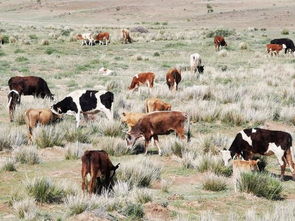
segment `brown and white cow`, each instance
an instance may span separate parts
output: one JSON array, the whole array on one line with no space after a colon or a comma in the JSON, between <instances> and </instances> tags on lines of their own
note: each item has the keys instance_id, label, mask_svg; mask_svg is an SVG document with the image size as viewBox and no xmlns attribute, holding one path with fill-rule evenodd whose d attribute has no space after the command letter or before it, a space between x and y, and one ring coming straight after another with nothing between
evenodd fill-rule
<instances>
[{"instance_id":1,"label":"brown and white cow","mask_svg":"<svg viewBox=\"0 0 295 221\"><path fill-rule=\"evenodd\" d=\"M94 34L92 33L85 33L81 34L77 34L76 37L77 40L81 40L82 42L81 41L81 46L85 45L89 45L93 46L95 43Z\"/></svg>"},{"instance_id":2,"label":"brown and white cow","mask_svg":"<svg viewBox=\"0 0 295 221\"><path fill-rule=\"evenodd\" d=\"M178 90L178 85L181 80L181 74L180 70L175 69L177 68L172 68L174 69L171 69L167 72L166 77L166 82L170 90L174 90L172 89Z\"/></svg>"},{"instance_id":3,"label":"brown and white cow","mask_svg":"<svg viewBox=\"0 0 295 221\"><path fill-rule=\"evenodd\" d=\"M93 150L89 151L85 151L83 156L81 157L82 163L81 176L82 174L82 190L84 191L86 190L91 193L96 193L100 194L103 188L107 189L112 188L113 182L113 178L115 174L116 169L118 169L119 165L118 163L115 167L110 160L107 153L103 150ZM91 179L89 184L87 188L86 185L87 174L90 174ZM101 178L104 178L104 182L102 182Z\"/></svg>"},{"instance_id":4,"label":"brown and white cow","mask_svg":"<svg viewBox=\"0 0 295 221\"><path fill-rule=\"evenodd\" d=\"M131 43L133 42L132 38L131 38L128 30L126 29L122 29L121 31L122 35L122 39L124 44Z\"/></svg>"},{"instance_id":5,"label":"brown and white cow","mask_svg":"<svg viewBox=\"0 0 295 221\"><path fill-rule=\"evenodd\" d=\"M144 73L140 73L134 76L130 85L128 88L129 90L133 90L137 89L140 85L147 84L148 87L151 88L152 88L154 84L155 74L151 72L148 72Z\"/></svg>"},{"instance_id":6,"label":"brown and white cow","mask_svg":"<svg viewBox=\"0 0 295 221\"><path fill-rule=\"evenodd\" d=\"M95 43L98 43L102 45L108 45L106 44L110 43L110 33L108 32L101 32L99 33L95 36L94 37Z\"/></svg>"},{"instance_id":7,"label":"brown and white cow","mask_svg":"<svg viewBox=\"0 0 295 221\"><path fill-rule=\"evenodd\" d=\"M295 178L295 169L293 152L292 143L292 138L290 134L286 132L269 130L258 128L254 128L250 129L245 129L239 132L236 136L233 142L228 150L222 150L222 156L226 166L231 158L232 159L236 156L242 156L243 160L248 160L252 159L254 154L266 155L266 156L275 154L281 167L281 179L285 178L284 177L285 170L287 163L291 170L294 180Z\"/></svg>"},{"instance_id":8,"label":"brown and white cow","mask_svg":"<svg viewBox=\"0 0 295 221\"><path fill-rule=\"evenodd\" d=\"M190 132L189 117L186 113L175 111L162 111L160 112L153 112L146 115L141 118L134 127L133 126L126 136L127 147L131 149L134 145L137 140L142 136L145 140L145 154L147 154L147 148L152 138L153 138L157 147L159 151L159 155L162 155L162 152L158 143L158 135L168 135L174 130L179 138L184 139L185 137L184 132L185 134L184 127L185 121L188 121L187 140L188 142L190 139Z\"/></svg>"},{"instance_id":9,"label":"brown and white cow","mask_svg":"<svg viewBox=\"0 0 295 221\"><path fill-rule=\"evenodd\" d=\"M190 65L191 73L196 73L197 70L199 73L203 73L204 69L204 65L200 65L202 64L202 60L200 55L197 53L195 53L190 55Z\"/></svg>"},{"instance_id":10,"label":"brown and white cow","mask_svg":"<svg viewBox=\"0 0 295 221\"><path fill-rule=\"evenodd\" d=\"M281 51L286 48L286 45L282 44L283 45L277 44L267 44L266 46L267 54L268 52L271 56L275 55L279 55L280 51Z\"/></svg>"},{"instance_id":11,"label":"brown and white cow","mask_svg":"<svg viewBox=\"0 0 295 221\"><path fill-rule=\"evenodd\" d=\"M129 129L128 131L130 131L133 126L136 125L136 124L142 117L146 115L145 113L141 113L127 112L123 112L121 118L121 122L126 123Z\"/></svg>"},{"instance_id":12,"label":"brown and white cow","mask_svg":"<svg viewBox=\"0 0 295 221\"><path fill-rule=\"evenodd\" d=\"M60 115L55 114L49 109L32 109L32 108L25 111L24 116L25 121L27 126L29 130L29 139L33 138L32 137L32 130L38 125L36 124L46 125L54 122L63 117Z\"/></svg>"},{"instance_id":13,"label":"brown and white cow","mask_svg":"<svg viewBox=\"0 0 295 221\"><path fill-rule=\"evenodd\" d=\"M214 37L214 41L215 49L218 50L219 50L221 46L227 46L227 42L226 44L225 40L223 36L216 36Z\"/></svg>"},{"instance_id":14,"label":"brown and white cow","mask_svg":"<svg viewBox=\"0 0 295 221\"><path fill-rule=\"evenodd\" d=\"M171 105L167 103L166 103L161 100L157 98L148 98L150 99L146 99L145 104L146 107L146 111L147 113L155 111L170 111L171 109Z\"/></svg>"}]
</instances>

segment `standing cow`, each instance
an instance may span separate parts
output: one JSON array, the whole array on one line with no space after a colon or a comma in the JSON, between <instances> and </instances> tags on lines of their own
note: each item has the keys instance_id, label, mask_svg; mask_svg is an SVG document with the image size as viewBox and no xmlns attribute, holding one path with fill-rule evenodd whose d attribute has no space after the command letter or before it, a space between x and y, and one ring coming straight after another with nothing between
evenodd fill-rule
<instances>
[{"instance_id":1,"label":"standing cow","mask_svg":"<svg viewBox=\"0 0 295 221\"><path fill-rule=\"evenodd\" d=\"M190 65L191 73L196 73L197 70L199 73L203 73L204 69L204 65L200 65L202 64L201 56L197 53L193 53L195 54L190 55Z\"/></svg>"},{"instance_id":2,"label":"standing cow","mask_svg":"<svg viewBox=\"0 0 295 221\"><path fill-rule=\"evenodd\" d=\"M292 144L292 138L290 134L282 131L275 131L257 128L251 129L245 129L239 132L236 136L228 151L227 149L222 151L223 159L226 165L228 164L229 160L234 158L236 156L242 156L244 160L248 160L252 159L254 154L266 155L266 156L270 155L275 154L281 167L281 180L284 176L286 164L289 164L291 171L293 175L293 179L295 179L295 171L293 151Z\"/></svg>"},{"instance_id":3,"label":"standing cow","mask_svg":"<svg viewBox=\"0 0 295 221\"><path fill-rule=\"evenodd\" d=\"M111 109L114 98L113 93L105 90L98 91L96 90L77 90L72 92L59 102L55 104L51 107L51 111L56 114L60 115L61 114L67 114L76 116L76 125L78 129L80 122L80 114L83 113L84 115L96 113L100 111L104 112L108 118L108 119L112 120L113 118L112 110Z\"/></svg>"},{"instance_id":4,"label":"standing cow","mask_svg":"<svg viewBox=\"0 0 295 221\"><path fill-rule=\"evenodd\" d=\"M220 48L222 46L227 46L227 42L226 44L225 40L223 36L215 36L214 38L214 42L215 48L218 52Z\"/></svg>"},{"instance_id":5,"label":"standing cow","mask_svg":"<svg viewBox=\"0 0 295 221\"><path fill-rule=\"evenodd\" d=\"M134 90L138 88L141 85L148 84L146 85L150 88L152 88L154 84L155 74L151 72L148 72L144 73L140 73L134 76L130 85L128 88L130 90Z\"/></svg>"},{"instance_id":6,"label":"standing cow","mask_svg":"<svg viewBox=\"0 0 295 221\"><path fill-rule=\"evenodd\" d=\"M274 53L274 55L279 55L280 51L286 48L287 47L283 44L284 45L276 44L267 44L266 46L267 50L267 54L268 52L272 57Z\"/></svg>"},{"instance_id":7,"label":"standing cow","mask_svg":"<svg viewBox=\"0 0 295 221\"><path fill-rule=\"evenodd\" d=\"M108 45L106 44L110 43L110 36L109 32L101 32L99 33L94 37L95 43L98 43L102 45Z\"/></svg>"},{"instance_id":8,"label":"standing cow","mask_svg":"<svg viewBox=\"0 0 295 221\"><path fill-rule=\"evenodd\" d=\"M85 33L81 34L77 34L76 37L77 40L81 40L81 46L85 45L89 45L93 46L95 43L94 34L92 33Z\"/></svg>"},{"instance_id":9,"label":"standing cow","mask_svg":"<svg viewBox=\"0 0 295 221\"><path fill-rule=\"evenodd\" d=\"M8 94L8 104L10 119L10 121L13 121L13 115L17 104L20 104L22 95L33 95L34 97L43 98L43 99L47 97L53 100L54 95L50 91L46 82L43 78L34 76L28 76L24 77L20 76L16 76L9 79L8 84L10 90Z\"/></svg>"},{"instance_id":10,"label":"standing cow","mask_svg":"<svg viewBox=\"0 0 295 221\"><path fill-rule=\"evenodd\" d=\"M178 90L178 85L181 80L181 72L175 68L174 68L172 69L171 69L167 72L166 77L166 82L170 90L174 90L172 89Z\"/></svg>"},{"instance_id":11,"label":"standing cow","mask_svg":"<svg viewBox=\"0 0 295 221\"><path fill-rule=\"evenodd\" d=\"M124 44L131 43L133 42L133 40L130 36L129 31L126 29L122 29L121 31L122 35L122 39Z\"/></svg>"},{"instance_id":12,"label":"standing cow","mask_svg":"<svg viewBox=\"0 0 295 221\"><path fill-rule=\"evenodd\" d=\"M278 39L274 39L270 41L272 42L269 43L274 44L278 44L283 45L283 43L286 47L285 48L285 54L289 51L291 51L294 55L295 51L295 47L294 44L292 40L288 38L282 38Z\"/></svg>"},{"instance_id":13,"label":"standing cow","mask_svg":"<svg viewBox=\"0 0 295 221\"><path fill-rule=\"evenodd\" d=\"M159 151L159 155L163 155L160 147L158 144L158 135L166 135L174 131L179 138L183 139L185 138L184 133L184 125L186 120L188 121L187 140L188 142L190 138L190 132L189 117L186 113L175 111L163 111L161 112L154 112L147 114L140 119L131 129L127 134L126 138L127 146L130 150L134 146L135 142L142 136L145 140L145 154L147 154L147 148L152 138L153 138L157 147Z\"/></svg>"}]
</instances>

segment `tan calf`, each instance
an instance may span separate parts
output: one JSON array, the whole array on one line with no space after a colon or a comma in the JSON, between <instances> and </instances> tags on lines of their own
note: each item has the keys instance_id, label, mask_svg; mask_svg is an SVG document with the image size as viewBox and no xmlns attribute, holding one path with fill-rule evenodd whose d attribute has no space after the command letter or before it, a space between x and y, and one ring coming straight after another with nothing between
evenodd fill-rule
<instances>
[{"instance_id":1,"label":"tan calf","mask_svg":"<svg viewBox=\"0 0 295 221\"><path fill-rule=\"evenodd\" d=\"M171 109L171 105L167 103L166 103L161 100L157 98L149 98L151 99L147 99L145 102L146 107L146 111L147 113L155 111L170 111Z\"/></svg>"},{"instance_id":2,"label":"tan calf","mask_svg":"<svg viewBox=\"0 0 295 221\"><path fill-rule=\"evenodd\" d=\"M130 131L133 126L144 116L147 115L143 113L139 113L123 112L121 118L121 120L122 122L127 124L129 131Z\"/></svg>"}]
</instances>

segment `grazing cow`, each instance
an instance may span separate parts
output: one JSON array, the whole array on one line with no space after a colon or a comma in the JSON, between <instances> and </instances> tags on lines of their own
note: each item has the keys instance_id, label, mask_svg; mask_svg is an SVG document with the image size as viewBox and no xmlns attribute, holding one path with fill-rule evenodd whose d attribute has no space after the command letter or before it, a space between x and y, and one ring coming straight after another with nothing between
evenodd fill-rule
<instances>
[{"instance_id":1,"label":"grazing cow","mask_svg":"<svg viewBox=\"0 0 295 221\"><path fill-rule=\"evenodd\" d=\"M170 111L171 109L171 105L167 103L166 103L161 100L157 98L149 98L151 99L146 99L145 103L146 109L146 111L147 113L155 111Z\"/></svg>"},{"instance_id":2,"label":"grazing cow","mask_svg":"<svg viewBox=\"0 0 295 221\"><path fill-rule=\"evenodd\" d=\"M13 121L13 115L17 104L20 104L22 95L32 95L35 97L39 97L43 98L47 97L53 100L53 96L54 96L49 89L47 84L45 80L42 78L34 76L28 76L24 77L20 76L16 76L9 79L8 84L10 90L8 94L8 104L10 119L10 121Z\"/></svg>"},{"instance_id":3,"label":"grazing cow","mask_svg":"<svg viewBox=\"0 0 295 221\"><path fill-rule=\"evenodd\" d=\"M214 42L215 48L218 52L220 48L220 46L227 46L227 43L225 41L223 36L215 36L214 38Z\"/></svg>"},{"instance_id":4,"label":"grazing cow","mask_svg":"<svg viewBox=\"0 0 295 221\"><path fill-rule=\"evenodd\" d=\"M270 41L272 42L269 43L274 44L278 44L283 45L283 43L286 47L285 50L285 54L289 51L293 52L294 54L295 52L295 48L294 44L292 40L287 38L282 38L278 39L274 39Z\"/></svg>"},{"instance_id":5,"label":"grazing cow","mask_svg":"<svg viewBox=\"0 0 295 221\"><path fill-rule=\"evenodd\" d=\"M55 104L51 107L51 111L56 114L67 114L76 116L76 125L78 129L80 122L80 113L83 113L84 115L96 113L100 111L104 112L108 118L112 121L113 117L111 109L114 98L113 93L108 91L103 90L99 91L95 90L77 90L72 92L59 102Z\"/></svg>"},{"instance_id":6,"label":"grazing cow","mask_svg":"<svg viewBox=\"0 0 295 221\"><path fill-rule=\"evenodd\" d=\"M181 74L180 70L175 69L177 68L172 68L174 69L171 69L167 72L166 77L166 82L170 90L174 90L172 89L178 90L178 85L181 80Z\"/></svg>"},{"instance_id":7,"label":"grazing cow","mask_svg":"<svg viewBox=\"0 0 295 221\"><path fill-rule=\"evenodd\" d=\"M81 45L81 46L85 45L89 45L93 46L95 43L94 34L92 33L84 33L82 34L77 34L76 37L77 40L82 40Z\"/></svg>"},{"instance_id":8,"label":"grazing cow","mask_svg":"<svg viewBox=\"0 0 295 221\"><path fill-rule=\"evenodd\" d=\"M291 171L293 175L293 179L295 179L295 172L293 151L292 144L292 138L290 134L282 131L275 131L257 128L251 129L245 129L239 132L236 136L228 151L227 149L222 151L223 159L226 166L230 160L236 156L242 156L244 160L248 160L252 159L254 154L266 155L266 156L274 154L277 158L281 167L281 180L284 176L286 164L289 164Z\"/></svg>"},{"instance_id":9,"label":"grazing cow","mask_svg":"<svg viewBox=\"0 0 295 221\"><path fill-rule=\"evenodd\" d=\"M82 190L84 191L86 190L91 193L96 193L100 194L102 190L103 186L106 189L112 188L113 182L113 178L115 174L116 169L120 166L119 165L118 163L115 167L112 163L109 158L107 153L103 150L94 150L90 151L85 151L83 156L81 157L82 163L81 176L82 174ZM88 185L88 189L86 186L86 182L87 174L90 174L91 179L89 184ZM102 177L104 178L104 182L101 181Z\"/></svg>"},{"instance_id":10,"label":"grazing cow","mask_svg":"<svg viewBox=\"0 0 295 221\"><path fill-rule=\"evenodd\" d=\"M204 69L204 64L202 67L201 62L202 64L201 56L197 53L193 53L195 54L190 55L190 65L191 73L196 73L197 70L199 73L203 73Z\"/></svg>"},{"instance_id":11,"label":"grazing cow","mask_svg":"<svg viewBox=\"0 0 295 221\"><path fill-rule=\"evenodd\" d=\"M121 117L121 121L124 123L126 123L129 129L129 132L133 126L144 116L147 114L143 113L135 113L127 112L123 112Z\"/></svg>"},{"instance_id":12,"label":"grazing cow","mask_svg":"<svg viewBox=\"0 0 295 221\"><path fill-rule=\"evenodd\" d=\"M134 42L133 41L130 36L129 31L127 29L123 29L121 30L123 42L125 44L130 43Z\"/></svg>"},{"instance_id":13,"label":"grazing cow","mask_svg":"<svg viewBox=\"0 0 295 221\"><path fill-rule=\"evenodd\" d=\"M140 85L147 84L148 87L151 88L153 87L155 76L155 74L151 72L147 72L145 73L140 73L134 76L130 85L128 88L130 90L134 89L133 90L137 89Z\"/></svg>"},{"instance_id":14,"label":"grazing cow","mask_svg":"<svg viewBox=\"0 0 295 221\"><path fill-rule=\"evenodd\" d=\"M106 44L110 43L110 36L109 32L101 32L99 33L94 37L95 43L98 43L102 45L108 45Z\"/></svg>"},{"instance_id":15,"label":"grazing cow","mask_svg":"<svg viewBox=\"0 0 295 221\"><path fill-rule=\"evenodd\" d=\"M54 122L61 118L61 115L54 114L50 109L32 109L32 108L25 111L24 116L26 124L29 130L29 139L31 139L32 135L32 129L36 127L38 123L44 125L46 125Z\"/></svg>"},{"instance_id":16,"label":"grazing cow","mask_svg":"<svg viewBox=\"0 0 295 221\"><path fill-rule=\"evenodd\" d=\"M190 138L190 132L189 117L186 113L175 111L162 111L160 112L154 112L147 114L141 118L132 129L128 132L126 137L127 147L131 149L134 145L137 139L144 136L145 142L145 154L147 154L147 148L152 138L153 138L157 147L159 151L159 155L162 155L162 152L158 143L158 135L166 135L175 130L177 136L183 139L185 138L184 133L184 124L187 119L188 121L187 142Z\"/></svg>"},{"instance_id":17,"label":"grazing cow","mask_svg":"<svg viewBox=\"0 0 295 221\"><path fill-rule=\"evenodd\" d=\"M259 162L259 158L258 160L247 160L249 161L241 160L233 160L233 174L234 188L236 193L237 191L237 183L239 179L240 181L241 173L248 172L259 171L259 169L257 163Z\"/></svg>"},{"instance_id":18,"label":"grazing cow","mask_svg":"<svg viewBox=\"0 0 295 221\"><path fill-rule=\"evenodd\" d=\"M278 55L279 55L279 52L283 49L287 47L283 44L284 45L276 44L268 44L266 45L267 51L267 53L270 53L272 57L273 54Z\"/></svg>"}]
</instances>

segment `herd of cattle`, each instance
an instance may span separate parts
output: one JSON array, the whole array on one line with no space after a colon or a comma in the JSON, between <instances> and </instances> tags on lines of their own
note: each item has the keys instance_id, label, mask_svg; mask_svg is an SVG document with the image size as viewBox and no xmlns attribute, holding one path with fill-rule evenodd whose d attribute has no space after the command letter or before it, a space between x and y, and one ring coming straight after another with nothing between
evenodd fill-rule
<instances>
[{"instance_id":1,"label":"herd of cattle","mask_svg":"<svg viewBox=\"0 0 295 221\"><path fill-rule=\"evenodd\" d=\"M292 145L292 138L290 134L282 131L275 131L257 128L245 129L237 134L229 149L221 151L222 157L226 166L230 159L241 158L244 160L235 160L233 164L234 172L243 168L251 170L257 166L257 161L252 160L254 154L267 155L275 154L281 167L281 178L283 179L287 163L295 180L295 172L294 155ZM172 111L171 105L157 98L150 98L145 101L146 113L122 113L121 120L128 125L129 130L126 135L127 147L132 148L140 137L145 139L145 155L147 152L147 148L152 138L159 151L160 156L162 153L158 140L158 135L166 135L174 131L179 138L190 140L190 118L188 114L180 111ZM113 119L113 111L112 106L114 99L114 93L104 90L76 90L67 95L65 98L57 102L47 109L28 109L24 114L26 123L29 130L29 139L32 139L32 130L39 124L45 125L62 118L64 114L74 115L76 118L76 127L78 128L80 124L80 115L82 114L87 121L89 114L94 114L100 111L104 113L111 122ZM118 166L113 165L105 151L85 151L82 160L82 190L86 189L91 192L100 192L102 187L111 187L112 179ZM33 76L21 77L23 76L16 76L9 79L8 83L9 87L8 102L10 121L14 121L14 112L18 104L20 104L22 95L33 95L34 97L54 99L54 94L52 94L45 80L39 77ZM290 52L295 53L295 48L292 40L283 38L285 39L274 39L267 46L268 52L277 54L280 50L285 49L285 53ZM135 90L145 83L150 89L154 87L155 74L151 72L141 73L134 76L128 89ZM96 43L105 44L110 43L110 36L108 32L103 32L96 35L90 34L78 34L76 38L82 40L82 44L92 45ZM181 71L175 68L171 68L166 75L166 82L170 90L178 90L178 85L181 80ZM204 69L202 63L201 56L197 53L190 55L190 69L192 73L203 73ZM219 50L221 46L228 46L223 36L215 36L214 43L216 50ZM132 43L128 30L122 30L124 43ZM89 172L91 176L91 180L87 189L85 178ZM99 179L105 176L104 183ZM186 137L185 134L185 125L187 125Z\"/></svg>"}]
</instances>

